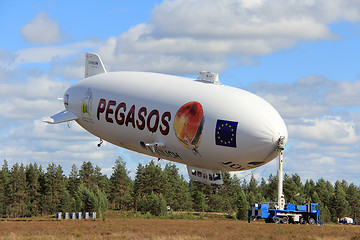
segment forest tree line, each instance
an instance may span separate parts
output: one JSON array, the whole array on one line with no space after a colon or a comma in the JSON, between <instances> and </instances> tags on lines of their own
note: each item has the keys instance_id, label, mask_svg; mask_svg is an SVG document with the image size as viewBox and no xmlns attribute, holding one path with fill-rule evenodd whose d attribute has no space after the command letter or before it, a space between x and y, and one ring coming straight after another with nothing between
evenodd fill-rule
<instances>
[{"instance_id":1,"label":"forest tree line","mask_svg":"<svg viewBox=\"0 0 360 240\"><path fill-rule=\"evenodd\" d=\"M134 181L130 178L124 161L119 157L115 162L112 173L110 177L101 173L101 169L90 162L83 162L79 170L74 163L68 176L64 175L61 165L49 164L45 170L36 164L31 163L26 166L16 163L10 169L5 159L0 172L0 213L2 217L26 217L53 214L57 212L69 212L96 211L99 215L108 209L137 211L143 213L150 213L157 216L166 214L168 205L174 211L195 211L222 212L230 214L236 213L237 219L246 219L248 210L253 203L259 203L274 202L277 196L277 177L271 174L267 180L257 181L252 174L249 182L236 176L231 176L227 171L223 175L224 184L216 192L211 186L192 181L187 181L179 173L175 164L169 162L163 169L153 161L146 165L138 164ZM296 173L291 176L284 175L284 193L287 203L301 204L308 201L320 204L321 218L323 222L335 221L339 218L346 216L356 219L359 211L360 188L352 183L348 183L344 180L332 183L321 178L316 182L307 179L304 184Z\"/></svg>"}]
</instances>

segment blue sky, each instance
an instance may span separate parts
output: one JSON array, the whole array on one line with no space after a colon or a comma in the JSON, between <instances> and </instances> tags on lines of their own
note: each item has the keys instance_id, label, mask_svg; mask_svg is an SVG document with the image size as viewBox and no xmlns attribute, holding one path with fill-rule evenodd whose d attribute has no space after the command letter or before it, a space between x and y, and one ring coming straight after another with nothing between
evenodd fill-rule
<instances>
[{"instance_id":1,"label":"blue sky","mask_svg":"<svg viewBox=\"0 0 360 240\"><path fill-rule=\"evenodd\" d=\"M360 107L360 2L347 0L331 1L240 0L208 1L193 0L185 1L55 1L0 1L0 127L0 160L5 159L11 164L37 162L45 167L52 162L62 165L66 175L74 162L79 168L83 161L91 161L102 168L104 173L109 174L117 156L122 155L133 177L138 163L147 164L152 158L122 149L107 143L100 148L96 146L98 139L84 131L75 123L49 126L42 122L43 118L63 110L62 102L57 100L70 85L80 80L83 76L84 52L98 52L109 71L133 70L160 72L184 76L196 77L199 71L204 70L220 73L220 80L224 84L244 89L259 95L271 103L283 117L289 130L289 143L285 152L284 172L290 175L297 173L305 180L311 178L315 180L322 177L333 182L344 179L359 185L360 162ZM260 180L276 173L276 162L274 161L256 170L237 173L240 178L253 173ZM178 169L186 176L186 167L180 164Z\"/></svg>"}]
</instances>

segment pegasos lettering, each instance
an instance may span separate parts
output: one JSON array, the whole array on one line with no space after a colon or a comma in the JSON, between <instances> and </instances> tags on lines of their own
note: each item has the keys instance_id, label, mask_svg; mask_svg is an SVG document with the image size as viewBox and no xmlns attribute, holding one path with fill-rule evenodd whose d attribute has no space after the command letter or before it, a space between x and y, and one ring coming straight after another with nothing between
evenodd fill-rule
<instances>
[{"instance_id":1,"label":"pegasos lettering","mask_svg":"<svg viewBox=\"0 0 360 240\"><path fill-rule=\"evenodd\" d=\"M128 108L125 102L118 103L114 100L107 101L103 98L99 100L97 111L97 119L100 120L100 116L105 113L105 120L110 123L116 123L119 125L131 126L140 130L144 130L146 126L150 132L155 132L159 129L162 134L165 135L169 134L170 126L169 122L171 119L171 113L167 111L160 115L159 111L156 109L151 110L149 113L146 107L140 107L137 112L135 104Z\"/></svg>"}]
</instances>

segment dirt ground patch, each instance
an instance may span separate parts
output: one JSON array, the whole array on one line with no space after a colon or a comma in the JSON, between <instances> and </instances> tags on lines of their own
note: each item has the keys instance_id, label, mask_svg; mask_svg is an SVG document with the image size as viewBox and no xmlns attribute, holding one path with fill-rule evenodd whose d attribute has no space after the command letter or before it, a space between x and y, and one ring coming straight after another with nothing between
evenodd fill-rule
<instances>
[{"instance_id":1,"label":"dirt ground patch","mask_svg":"<svg viewBox=\"0 0 360 240\"><path fill-rule=\"evenodd\" d=\"M244 221L226 220L216 220L212 219L204 220L172 219L107 219L105 220L99 219L95 221L79 220L66 220L56 221L46 220L40 221L36 220L22 221L0 221L0 239L153 239L157 240L170 239L267 239L307 239L311 240L330 239L345 239L360 240L360 226L346 226L331 224L321 226L299 225L289 225L267 224L261 222L249 223Z\"/></svg>"}]
</instances>

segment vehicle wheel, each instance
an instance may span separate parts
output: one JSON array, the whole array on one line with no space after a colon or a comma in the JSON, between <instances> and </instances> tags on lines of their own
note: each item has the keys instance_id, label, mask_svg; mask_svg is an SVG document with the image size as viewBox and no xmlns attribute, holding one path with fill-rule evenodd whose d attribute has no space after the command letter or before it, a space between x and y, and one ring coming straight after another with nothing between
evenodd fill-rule
<instances>
[{"instance_id":1,"label":"vehicle wheel","mask_svg":"<svg viewBox=\"0 0 360 240\"><path fill-rule=\"evenodd\" d=\"M277 224L281 223L280 220L280 218L278 217L276 217L276 222Z\"/></svg>"},{"instance_id":2,"label":"vehicle wheel","mask_svg":"<svg viewBox=\"0 0 360 240\"><path fill-rule=\"evenodd\" d=\"M286 216L282 218L282 224L287 224L288 222L288 216L287 218Z\"/></svg>"},{"instance_id":3,"label":"vehicle wheel","mask_svg":"<svg viewBox=\"0 0 360 240\"><path fill-rule=\"evenodd\" d=\"M300 224L306 224L306 220L302 217L300 217L300 222L299 220Z\"/></svg>"},{"instance_id":4,"label":"vehicle wheel","mask_svg":"<svg viewBox=\"0 0 360 240\"><path fill-rule=\"evenodd\" d=\"M315 225L316 222L314 218L309 218L309 224L311 225Z\"/></svg>"}]
</instances>

